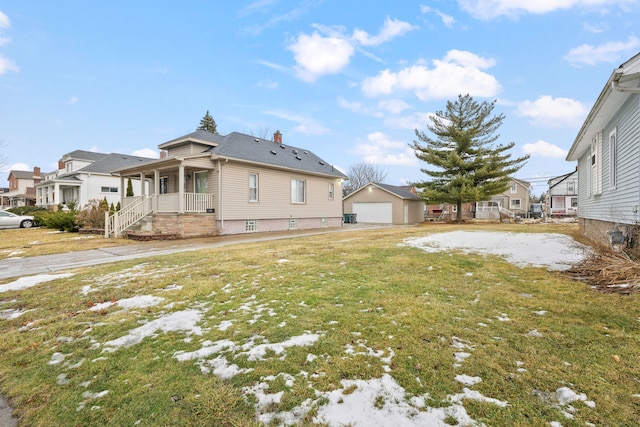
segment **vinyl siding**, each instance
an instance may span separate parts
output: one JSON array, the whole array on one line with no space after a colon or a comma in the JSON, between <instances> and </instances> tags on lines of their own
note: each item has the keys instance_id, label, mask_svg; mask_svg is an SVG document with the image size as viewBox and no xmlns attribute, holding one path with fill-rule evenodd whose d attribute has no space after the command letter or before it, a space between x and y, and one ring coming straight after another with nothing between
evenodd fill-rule
<instances>
[{"instance_id":1,"label":"vinyl siding","mask_svg":"<svg viewBox=\"0 0 640 427\"><path fill-rule=\"evenodd\" d=\"M194 154L198 154L202 153L207 150L211 146L201 144L193 143L185 143L185 144L169 148L168 151L168 156L171 157L184 156Z\"/></svg>"},{"instance_id":2,"label":"vinyl siding","mask_svg":"<svg viewBox=\"0 0 640 427\"><path fill-rule=\"evenodd\" d=\"M580 186L578 208L578 216L585 218L614 222L627 223L634 223L639 220L638 213L633 211L640 203L640 103L640 95L633 95L613 117L602 131L603 138L602 155L602 194L591 196L589 185L591 179L590 152L584 153L579 162ZM609 135L617 126L617 183L615 188L611 188L611 165L609 141Z\"/></svg>"},{"instance_id":3,"label":"vinyl siding","mask_svg":"<svg viewBox=\"0 0 640 427\"><path fill-rule=\"evenodd\" d=\"M223 164L221 169L223 193L221 197L221 214L225 220L243 219L302 218L342 217L342 205L340 196L342 192L341 183L337 178L326 178L309 175L300 172L275 170L264 167L244 165L231 162ZM306 203L300 204L291 202L291 179L306 180ZM258 173L258 202L249 202L249 173ZM334 183L334 200L328 200L328 183Z\"/></svg>"},{"instance_id":4,"label":"vinyl siding","mask_svg":"<svg viewBox=\"0 0 640 427\"><path fill-rule=\"evenodd\" d=\"M404 205L408 204L408 223L412 224L420 222L424 222L424 202L419 200L405 200L384 190L374 186L371 190L365 188L350 195L344 200L344 213L353 213L353 203L377 203L392 202L392 224L404 224Z\"/></svg>"}]
</instances>

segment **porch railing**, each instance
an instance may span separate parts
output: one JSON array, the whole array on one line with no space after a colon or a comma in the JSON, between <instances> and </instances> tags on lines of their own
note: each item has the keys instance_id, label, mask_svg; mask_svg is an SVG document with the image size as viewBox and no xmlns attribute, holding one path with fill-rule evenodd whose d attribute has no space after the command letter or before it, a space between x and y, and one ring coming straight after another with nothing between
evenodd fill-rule
<instances>
[{"instance_id":1,"label":"porch railing","mask_svg":"<svg viewBox=\"0 0 640 427\"><path fill-rule=\"evenodd\" d=\"M116 212L112 215L109 215L109 212L105 212L105 237L119 237L123 231L130 227L144 217L152 212L152 201L151 197L143 195L127 204L124 208Z\"/></svg>"},{"instance_id":2,"label":"porch railing","mask_svg":"<svg viewBox=\"0 0 640 427\"><path fill-rule=\"evenodd\" d=\"M204 213L215 207L213 194L203 193L184 193L184 204L183 208L185 213ZM158 205L157 212L174 213L179 211L179 193L158 194Z\"/></svg>"}]
</instances>

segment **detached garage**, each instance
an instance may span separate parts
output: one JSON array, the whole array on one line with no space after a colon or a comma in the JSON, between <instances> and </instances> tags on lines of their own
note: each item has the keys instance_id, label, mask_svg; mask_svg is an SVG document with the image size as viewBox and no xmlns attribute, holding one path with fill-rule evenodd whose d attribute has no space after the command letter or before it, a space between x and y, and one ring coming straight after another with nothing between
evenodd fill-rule
<instances>
[{"instance_id":1,"label":"detached garage","mask_svg":"<svg viewBox=\"0 0 640 427\"><path fill-rule=\"evenodd\" d=\"M404 224L412 224L424 221L424 209L425 205L422 199L414 193L402 187L378 183L370 183L343 198L343 212L356 214L356 222L361 223Z\"/></svg>"}]
</instances>

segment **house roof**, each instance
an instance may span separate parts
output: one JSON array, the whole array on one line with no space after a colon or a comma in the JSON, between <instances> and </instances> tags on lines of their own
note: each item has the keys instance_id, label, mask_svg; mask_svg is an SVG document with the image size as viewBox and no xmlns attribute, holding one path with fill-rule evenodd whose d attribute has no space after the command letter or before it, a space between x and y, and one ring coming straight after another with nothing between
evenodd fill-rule
<instances>
[{"instance_id":1,"label":"house roof","mask_svg":"<svg viewBox=\"0 0 640 427\"><path fill-rule=\"evenodd\" d=\"M236 132L232 132L221 139L220 144L207 150L223 158L235 159L248 162L272 165L282 168L298 170L346 179L348 177L312 152L304 149Z\"/></svg>"},{"instance_id":2,"label":"house roof","mask_svg":"<svg viewBox=\"0 0 640 427\"><path fill-rule=\"evenodd\" d=\"M88 173L109 175L114 171L126 167L131 167L157 160L155 159L115 153L106 154L92 153L96 155L92 163L81 168L73 172L60 175L53 180L80 180L79 175ZM45 181L39 185L46 185L52 181ZM89 153L78 150L72 153Z\"/></svg>"},{"instance_id":3,"label":"house roof","mask_svg":"<svg viewBox=\"0 0 640 427\"><path fill-rule=\"evenodd\" d=\"M566 160L571 161L576 161L580 159L585 151L590 149L591 141L596 134L604 129L607 123L615 113L624 103L631 94L639 92L640 74L640 52L613 71L593 106L575 139L567 155Z\"/></svg>"},{"instance_id":4,"label":"house roof","mask_svg":"<svg viewBox=\"0 0 640 427\"><path fill-rule=\"evenodd\" d=\"M355 194L372 185L397 197L402 199L422 201L420 197L414 193L408 191L401 187L392 185L374 182L370 182L357 190L344 197L345 199Z\"/></svg>"},{"instance_id":5,"label":"house roof","mask_svg":"<svg viewBox=\"0 0 640 427\"><path fill-rule=\"evenodd\" d=\"M162 149L175 145L193 142L210 146L199 153L190 154L183 156L174 156L152 161L149 166L157 167L186 158L199 157L207 154L213 159L222 159L235 160L240 162L257 164L282 169L295 170L316 175L329 176L344 179L349 178L332 165L308 150L236 132L225 135L216 134L200 130L158 145ZM138 170L134 165L130 167L124 166L115 171L122 173L132 173Z\"/></svg>"},{"instance_id":6,"label":"house roof","mask_svg":"<svg viewBox=\"0 0 640 427\"><path fill-rule=\"evenodd\" d=\"M71 152L67 153L62 156L61 161L67 161L72 159L88 161L93 162L97 161L107 155L104 153L100 153L82 150L76 150Z\"/></svg>"},{"instance_id":7,"label":"house roof","mask_svg":"<svg viewBox=\"0 0 640 427\"><path fill-rule=\"evenodd\" d=\"M529 190L531 189L531 184L530 182L515 178L511 178L511 180L523 187Z\"/></svg>"},{"instance_id":8,"label":"house roof","mask_svg":"<svg viewBox=\"0 0 640 427\"><path fill-rule=\"evenodd\" d=\"M12 170L9 174L14 176L18 179L33 179L34 177L34 173L35 172L31 171Z\"/></svg>"}]
</instances>

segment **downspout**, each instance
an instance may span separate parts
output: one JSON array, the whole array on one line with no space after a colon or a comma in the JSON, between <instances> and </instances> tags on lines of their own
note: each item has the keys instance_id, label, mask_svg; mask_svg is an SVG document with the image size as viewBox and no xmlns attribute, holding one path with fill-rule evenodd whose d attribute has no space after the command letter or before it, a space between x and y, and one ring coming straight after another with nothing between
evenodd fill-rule
<instances>
[{"instance_id":1,"label":"downspout","mask_svg":"<svg viewBox=\"0 0 640 427\"><path fill-rule=\"evenodd\" d=\"M624 73L623 69L619 68L619 69L615 70L612 79L611 83L612 89L621 92L640 93L640 87L636 86L632 87L625 86L621 86L619 80L624 77ZM631 80L636 80L633 76Z\"/></svg>"},{"instance_id":2,"label":"downspout","mask_svg":"<svg viewBox=\"0 0 640 427\"><path fill-rule=\"evenodd\" d=\"M219 202L219 206L218 210L220 218L220 228L221 232L224 229L223 200L222 174L222 164L218 158L218 180ZM225 163L229 161L227 158Z\"/></svg>"}]
</instances>

